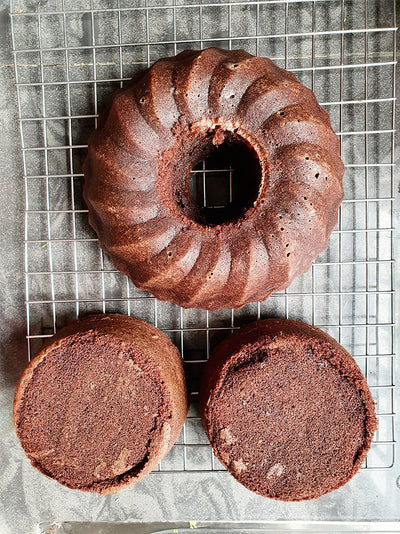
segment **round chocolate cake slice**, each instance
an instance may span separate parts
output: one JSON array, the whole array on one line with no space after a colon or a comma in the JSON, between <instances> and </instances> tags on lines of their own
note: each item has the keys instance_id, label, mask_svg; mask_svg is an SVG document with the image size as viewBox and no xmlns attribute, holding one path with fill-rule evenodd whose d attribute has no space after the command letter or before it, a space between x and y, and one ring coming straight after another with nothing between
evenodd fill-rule
<instances>
[{"instance_id":1,"label":"round chocolate cake slice","mask_svg":"<svg viewBox=\"0 0 400 534\"><path fill-rule=\"evenodd\" d=\"M350 480L361 466L369 449L377 424L374 405L367 383L353 357L330 336L316 328L300 322L283 319L270 319L247 325L223 341L215 350L206 366L199 399L202 420L216 456L238 481L249 489L261 495L285 501L298 501L316 498L340 487Z\"/></svg>"},{"instance_id":2,"label":"round chocolate cake slice","mask_svg":"<svg viewBox=\"0 0 400 534\"><path fill-rule=\"evenodd\" d=\"M30 363L17 385L14 403L14 419L16 431L25 452L34 467L49 477L70 488L105 494L114 493L144 477L156 466L176 441L185 419L188 407L182 359L177 349L161 331L138 319L120 315L96 315L72 322L52 339Z\"/></svg>"}]
</instances>

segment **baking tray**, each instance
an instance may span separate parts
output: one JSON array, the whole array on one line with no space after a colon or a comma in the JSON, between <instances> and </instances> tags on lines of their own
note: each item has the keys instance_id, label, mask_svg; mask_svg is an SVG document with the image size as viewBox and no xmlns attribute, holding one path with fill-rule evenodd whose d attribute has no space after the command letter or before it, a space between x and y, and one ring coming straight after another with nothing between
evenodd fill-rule
<instances>
[{"instance_id":1,"label":"baking tray","mask_svg":"<svg viewBox=\"0 0 400 534\"><path fill-rule=\"evenodd\" d=\"M70 319L89 312L118 312L134 315L162 329L178 347L184 358L193 401L179 441L155 471L165 475L192 472L206 476L224 469L214 457L197 413L196 402L200 373L214 346L233 330L253 320L276 316L302 320L317 326L336 338L355 358L368 381L377 405L379 426L363 470L384 472L396 469L395 358L395 201L394 155L396 40L395 1L281 0L242 2L180 0L94 1L55 0L43 1L15 0L11 5L11 24L26 198L25 245L27 336L29 356ZM89 226L86 207L82 199L82 167L88 135L96 125L98 114L113 92L137 72L163 56L175 54L187 48L201 49L210 46L244 49L254 54L267 56L282 67L294 72L301 82L313 89L320 103L330 115L333 126L341 141L341 151L346 170L344 182L345 197L326 251L319 255L310 270L285 290L272 295L267 301L250 304L239 310L204 311L195 309L185 310L138 289L116 269L99 248L96 236ZM232 176L230 167L205 162L192 171L192 184L207 205L217 207L211 184L217 182L229 192Z\"/></svg>"}]
</instances>

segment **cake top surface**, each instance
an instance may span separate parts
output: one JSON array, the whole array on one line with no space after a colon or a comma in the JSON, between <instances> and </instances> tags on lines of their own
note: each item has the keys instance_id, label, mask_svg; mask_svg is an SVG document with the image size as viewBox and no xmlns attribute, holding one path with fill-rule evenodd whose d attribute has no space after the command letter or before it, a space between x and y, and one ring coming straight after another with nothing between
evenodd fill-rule
<instances>
[{"instance_id":1,"label":"cake top surface","mask_svg":"<svg viewBox=\"0 0 400 534\"><path fill-rule=\"evenodd\" d=\"M343 197L342 183L344 167L340 158L339 141L332 128L328 114L320 107L313 92L301 84L293 74L280 68L267 58L254 56L245 51L208 48L203 50L186 50L173 57L161 58L149 68L135 75L131 82L116 92L108 109L100 115L98 128L88 141L88 153L84 166L84 197L88 207L90 223L98 235L100 245L111 257L117 269L129 276L137 287L150 292L160 300L172 302L186 308L203 308L211 311L223 308L242 308L246 303L264 300L272 293L288 287L292 280L310 268L313 259L326 248L329 235L337 223L339 205ZM209 184L220 179L226 180L225 193L212 201ZM204 161L206 175L195 166Z\"/></svg>"}]
</instances>

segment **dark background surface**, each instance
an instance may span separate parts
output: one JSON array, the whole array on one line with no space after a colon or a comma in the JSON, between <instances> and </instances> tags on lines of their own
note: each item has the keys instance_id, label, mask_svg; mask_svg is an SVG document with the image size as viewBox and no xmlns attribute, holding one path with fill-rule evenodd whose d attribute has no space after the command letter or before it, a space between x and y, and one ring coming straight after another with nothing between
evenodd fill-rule
<instances>
[{"instance_id":1,"label":"dark background surface","mask_svg":"<svg viewBox=\"0 0 400 534\"><path fill-rule=\"evenodd\" d=\"M343 491L340 501L328 498L322 503L295 504L289 509L279 503L264 500L244 490L225 474L211 480L197 474L165 476L153 475L134 488L122 492L118 500L113 496L104 498L72 492L39 475L28 465L15 437L12 424L12 400L16 382L27 362L24 270L24 195L22 159L17 112L14 70L9 28L9 6L7 0L0 0L0 227L0 294L1 310L0 333L0 433L5 460L0 468L0 530L1 534L34 532L34 525L40 521L61 520L106 520L135 521L250 519L319 519L325 512L340 519L352 517L360 519L368 515L369 510L381 508L383 520L388 509L388 520L399 519L400 507L400 489L397 495L397 504L391 501L392 492L385 496L383 475L377 472L370 480L368 472L359 477L359 485ZM364 491L365 500L355 503L353 497L360 488ZM390 473L390 480L394 482L400 473L398 467ZM371 488L367 486L372 480L376 482ZM377 506L377 500L382 500L382 506Z\"/></svg>"}]
</instances>

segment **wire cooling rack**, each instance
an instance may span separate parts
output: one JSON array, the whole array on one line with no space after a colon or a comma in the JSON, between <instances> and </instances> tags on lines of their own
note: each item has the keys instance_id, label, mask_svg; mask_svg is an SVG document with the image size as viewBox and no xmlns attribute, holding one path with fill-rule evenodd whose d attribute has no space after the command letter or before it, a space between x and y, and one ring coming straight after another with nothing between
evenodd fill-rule
<instances>
[{"instance_id":1,"label":"wire cooling rack","mask_svg":"<svg viewBox=\"0 0 400 534\"><path fill-rule=\"evenodd\" d=\"M69 320L87 312L120 312L140 317L165 331L183 354L195 401L202 367L216 343L243 323L271 316L291 317L313 323L333 336L353 354L367 378L378 407L379 427L365 467L369 469L389 469L395 464L394 393L394 256L393 249L394 211L395 1L367 1L318 0L233 2L184 0L149 1L65 0L39 1L15 0L10 7L26 199L26 230L25 241L27 333L29 354L36 351L41 343ZM294 72L301 82L312 88L332 119L333 126L341 140L342 155L345 165L345 198L340 211L339 222L330 239L328 249L316 259L310 271L295 281L287 290L274 294L265 302L251 304L238 311L184 310L172 304L161 302L137 288L113 266L99 248L95 234L88 225L86 208L82 199L82 166L88 134L96 125L98 113L110 94L138 71L162 56L172 55L187 48L204 48L210 46L242 49L272 58L278 65ZM163 472L220 470L222 466L215 460L201 426L194 401L179 441L158 468ZM209 207L218 208L218 201L208 193L209 183L219 183L222 191L232 190L232 169L212 166L208 160L193 171L191 184Z\"/></svg>"}]
</instances>

